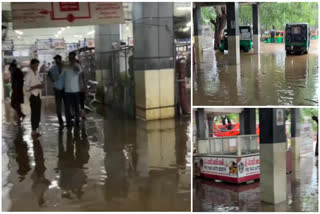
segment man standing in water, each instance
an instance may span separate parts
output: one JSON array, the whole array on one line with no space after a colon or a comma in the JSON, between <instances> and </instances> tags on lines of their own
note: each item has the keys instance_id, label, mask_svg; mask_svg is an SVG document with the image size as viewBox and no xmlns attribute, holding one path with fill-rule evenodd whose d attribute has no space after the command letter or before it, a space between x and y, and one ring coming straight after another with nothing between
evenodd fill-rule
<instances>
[{"instance_id":1,"label":"man standing in water","mask_svg":"<svg viewBox=\"0 0 320 214\"><path fill-rule=\"evenodd\" d=\"M61 75L64 83L65 95L66 117L67 123L67 127L70 128L73 126L72 116L71 111L71 109L74 110L75 116L75 125L79 127L79 120L80 114L79 109L80 101L79 94L80 90L79 81L79 74L81 71L81 66L76 61L76 56L75 52L70 52L69 55L69 64L64 66L63 71Z\"/></svg>"},{"instance_id":2,"label":"man standing in water","mask_svg":"<svg viewBox=\"0 0 320 214\"><path fill-rule=\"evenodd\" d=\"M25 86L27 91L31 93L29 100L30 101L31 113L32 138L33 137L37 137L41 136L37 129L39 128L40 119L41 115L41 101L40 97L41 93L41 89L43 88L42 81L38 69L39 64L39 60L35 59L32 59L30 63L30 69L26 75L24 84Z\"/></svg>"},{"instance_id":3,"label":"man standing in water","mask_svg":"<svg viewBox=\"0 0 320 214\"><path fill-rule=\"evenodd\" d=\"M9 69L11 73L12 90L11 101L11 105L13 109L17 112L18 118L18 123L19 123L25 118L25 114L22 112L21 108L21 104L24 103L23 85L24 83L24 76L20 68L17 67L17 64L15 60L10 64L10 68Z\"/></svg>"},{"instance_id":4,"label":"man standing in water","mask_svg":"<svg viewBox=\"0 0 320 214\"><path fill-rule=\"evenodd\" d=\"M62 57L59 55L54 56L55 64L49 71L48 75L50 78L54 83L54 91L55 95L56 111L57 115L60 126L62 128L64 124L62 117L62 102L63 100L65 105L64 94L64 84L62 76L62 68L63 70ZM65 109L65 116L66 114L66 107Z\"/></svg>"}]
</instances>

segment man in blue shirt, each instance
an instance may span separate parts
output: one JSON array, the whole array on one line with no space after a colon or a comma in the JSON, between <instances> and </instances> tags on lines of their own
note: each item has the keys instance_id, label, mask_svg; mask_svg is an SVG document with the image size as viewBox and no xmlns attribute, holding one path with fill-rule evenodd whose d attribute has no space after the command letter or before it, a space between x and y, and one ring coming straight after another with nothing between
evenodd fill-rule
<instances>
[{"instance_id":1,"label":"man in blue shirt","mask_svg":"<svg viewBox=\"0 0 320 214\"><path fill-rule=\"evenodd\" d=\"M61 73L64 84L65 94L66 115L67 125L68 128L71 128L73 125L71 110L72 108L74 111L75 115L75 126L79 126L80 111L79 109L80 101L79 94L80 90L79 81L79 74L81 71L81 67L79 63L77 63L76 59L76 55L74 52L70 52L69 55L69 63L68 65L64 65L62 75Z\"/></svg>"},{"instance_id":2,"label":"man in blue shirt","mask_svg":"<svg viewBox=\"0 0 320 214\"><path fill-rule=\"evenodd\" d=\"M65 106L66 104L64 98L64 84L62 76L62 72L63 68L62 58L60 55L56 55L54 58L55 62L55 65L49 70L48 75L50 79L54 82L54 91L55 95L56 111L60 126L61 127L63 127L64 123L62 117L62 101L63 99ZM65 116L66 114L66 107L65 109Z\"/></svg>"}]
</instances>

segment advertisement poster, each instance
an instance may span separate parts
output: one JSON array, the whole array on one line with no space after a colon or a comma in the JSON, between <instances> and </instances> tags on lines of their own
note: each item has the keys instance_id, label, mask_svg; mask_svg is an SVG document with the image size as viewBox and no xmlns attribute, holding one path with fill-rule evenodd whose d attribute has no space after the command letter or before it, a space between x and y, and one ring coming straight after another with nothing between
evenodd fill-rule
<instances>
[{"instance_id":1,"label":"advertisement poster","mask_svg":"<svg viewBox=\"0 0 320 214\"><path fill-rule=\"evenodd\" d=\"M243 157L237 161L237 158L211 157L201 157L200 160L201 173L202 173L221 176L238 178L250 176L258 174L260 174L260 158L257 154L257 156Z\"/></svg>"},{"instance_id":2,"label":"advertisement poster","mask_svg":"<svg viewBox=\"0 0 320 214\"><path fill-rule=\"evenodd\" d=\"M201 173L231 177L235 177L235 179L238 175L237 162L236 158L225 158L205 157L201 157L200 162L201 169Z\"/></svg>"},{"instance_id":3,"label":"advertisement poster","mask_svg":"<svg viewBox=\"0 0 320 214\"><path fill-rule=\"evenodd\" d=\"M253 156L249 157L245 157L241 158L240 162L238 163L238 167L239 177L245 177L253 175L260 174L260 157L258 156Z\"/></svg>"},{"instance_id":4,"label":"advertisement poster","mask_svg":"<svg viewBox=\"0 0 320 214\"><path fill-rule=\"evenodd\" d=\"M276 112L276 124L277 126L281 126L284 125L284 110L282 109L277 109Z\"/></svg>"}]
</instances>

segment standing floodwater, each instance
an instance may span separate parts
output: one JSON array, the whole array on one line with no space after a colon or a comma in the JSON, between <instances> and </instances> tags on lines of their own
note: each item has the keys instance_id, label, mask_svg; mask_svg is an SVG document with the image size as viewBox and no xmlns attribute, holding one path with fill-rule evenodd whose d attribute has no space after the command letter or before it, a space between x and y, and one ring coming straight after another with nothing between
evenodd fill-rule
<instances>
[{"instance_id":1,"label":"standing floodwater","mask_svg":"<svg viewBox=\"0 0 320 214\"><path fill-rule=\"evenodd\" d=\"M249 184L245 184L239 185L220 182L214 182L213 180L196 178L193 183L193 211L220 212L233 212L237 211L246 212L298 212L296 211L305 212L318 212L318 159L311 156L307 157L301 158L301 166L302 166L300 174L296 174L292 173L287 175L287 200L277 204L270 204L261 201L259 181Z\"/></svg>"},{"instance_id":2,"label":"standing floodwater","mask_svg":"<svg viewBox=\"0 0 320 214\"><path fill-rule=\"evenodd\" d=\"M4 105L2 137L2 207L3 211L190 211L190 141L189 137L190 127L189 118L181 119L162 120L147 122L124 118L121 114L103 109L106 115L89 114L88 120L80 125L79 129L59 131L52 101L46 100L44 104L41 127L43 133L39 140L33 141L30 136L31 129L28 117L19 129L11 119L14 114L9 105Z\"/></svg>"},{"instance_id":3,"label":"standing floodwater","mask_svg":"<svg viewBox=\"0 0 320 214\"><path fill-rule=\"evenodd\" d=\"M196 105L309 105L318 105L318 91L319 87L318 68L318 40L312 40L311 42L309 54L299 55L286 55L284 44L274 43L261 43L261 54L241 53L241 65L228 65L228 55L217 51L209 50L203 51L203 61L201 64L201 70L197 70L194 74L193 90L193 104Z\"/></svg>"}]
</instances>

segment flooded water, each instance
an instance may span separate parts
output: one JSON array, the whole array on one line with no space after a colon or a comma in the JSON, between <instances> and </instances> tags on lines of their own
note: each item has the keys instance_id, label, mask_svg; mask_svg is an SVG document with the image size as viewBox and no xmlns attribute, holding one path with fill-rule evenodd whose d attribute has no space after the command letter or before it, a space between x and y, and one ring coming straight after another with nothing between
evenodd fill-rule
<instances>
[{"instance_id":1,"label":"flooded water","mask_svg":"<svg viewBox=\"0 0 320 214\"><path fill-rule=\"evenodd\" d=\"M292 55L286 56L284 44L273 43L269 44L261 43L261 52L259 55L251 53L241 53L241 65L228 65L228 57L227 52L223 53L206 49L203 54L203 63L201 63L201 70L194 72L193 91L193 104L196 105L318 105L319 74L318 73L318 40L312 40L309 53L304 55Z\"/></svg>"},{"instance_id":2,"label":"flooded water","mask_svg":"<svg viewBox=\"0 0 320 214\"><path fill-rule=\"evenodd\" d=\"M294 212L298 211L305 212L318 212L318 159L313 157L305 157L301 159L301 169L300 173L287 174L287 201L275 205L267 203L261 202L260 193L259 182L255 182L250 184L244 184L240 185L215 182L211 180L198 178L194 179L193 186L193 211L220 212L233 212L237 211L248 212Z\"/></svg>"},{"instance_id":3,"label":"flooded water","mask_svg":"<svg viewBox=\"0 0 320 214\"><path fill-rule=\"evenodd\" d=\"M190 176L190 141L189 137L190 127L189 118L146 122L138 120L131 120L107 109L103 109L103 116L95 113L89 114L88 120L77 129L70 131L59 131L57 120L55 115L53 102L49 101L43 103L42 121L41 125L42 135L38 140L31 140L30 121L28 116L19 129L12 119L14 114L8 106L4 105L2 129L2 211L190 211L191 191Z\"/></svg>"}]
</instances>

